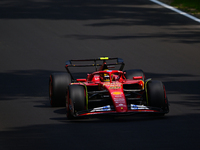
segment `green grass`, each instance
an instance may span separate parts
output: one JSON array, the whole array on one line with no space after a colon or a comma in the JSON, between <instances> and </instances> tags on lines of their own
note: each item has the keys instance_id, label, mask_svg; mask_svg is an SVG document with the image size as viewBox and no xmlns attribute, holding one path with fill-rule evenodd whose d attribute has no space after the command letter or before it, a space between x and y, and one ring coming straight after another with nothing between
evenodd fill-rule
<instances>
[{"instance_id":1,"label":"green grass","mask_svg":"<svg viewBox=\"0 0 200 150\"><path fill-rule=\"evenodd\" d=\"M177 8L190 13L196 15L200 15L200 0L172 0L171 4L172 6L177 7Z\"/></svg>"}]
</instances>

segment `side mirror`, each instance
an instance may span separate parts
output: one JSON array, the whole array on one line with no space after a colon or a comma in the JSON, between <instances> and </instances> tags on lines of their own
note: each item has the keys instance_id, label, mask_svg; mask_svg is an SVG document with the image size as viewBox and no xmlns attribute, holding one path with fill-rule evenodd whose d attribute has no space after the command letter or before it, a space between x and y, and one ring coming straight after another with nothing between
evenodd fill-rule
<instances>
[{"instance_id":1,"label":"side mirror","mask_svg":"<svg viewBox=\"0 0 200 150\"><path fill-rule=\"evenodd\" d=\"M134 75L133 80L139 80L144 78L141 76L135 76Z\"/></svg>"},{"instance_id":2,"label":"side mirror","mask_svg":"<svg viewBox=\"0 0 200 150\"><path fill-rule=\"evenodd\" d=\"M77 82L86 82L88 80L84 79L76 79Z\"/></svg>"}]
</instances>

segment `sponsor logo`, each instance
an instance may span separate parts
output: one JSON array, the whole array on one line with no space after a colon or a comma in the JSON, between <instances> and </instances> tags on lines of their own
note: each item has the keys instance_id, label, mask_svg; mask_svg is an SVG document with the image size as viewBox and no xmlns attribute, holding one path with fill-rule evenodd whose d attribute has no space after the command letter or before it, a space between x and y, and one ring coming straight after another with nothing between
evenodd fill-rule
<instances>
[{"instance_id":1,"label":"sponsor logo","mask_svg":"<svg viewBox=\"0 0 200 150\"><path fill-rule=\"evenodd\" d=\"M113 86L122 86L122 84L118 83L116 83L112 82L114 83L106 82L102 85Z\"/></svg>"},{"instance_id":2,"label":"sponsor logo","mask_svg":"<svg viewBox=\"0 0 200 150\"><path fill-rule=\"evenodd\" d=\"M121 89L121 86L110 86L109 89Z\"/></svg>"},{"instance_id":3,"label":"sponsor logo","mask_svg":"<svg viewBox=\"0 0 200 150\"><path fill-rule=\"evenodd\" d=\"M109 108L111 107L105 106L103 107L103 111L107 111L111 109Z\"/></svg>"},{"instance_id":4,"label":"sponsor logo","mask_svg":"<svg viewBox=\"0 0 200 150\"><path fill-rule=\"evenodd\" d=\"M94 80L97 81L99 80L99 77L94 77Z\"/></svg>"},{"instance_id":5,"label":"sponsor logo","mask_svg":"<svg viewBox=\"0 0 200 150\"><path fill-rule=\"evenodd\" d=\"M120 94L121 95L114 95L114 98L122 98L124 96Z\"/></svg>"},{"instance_id":6,"label":"sponsor logo","mask_svg":"<svg viewBox=\"0 0 200 150\"><path fill-rule=\"evenodd\" d=\"M131 109L135 110L139 108L138 107L137 105L131 105Z\"/></svg>"},{"instance_id":7,"label":"sponsor logo","mask_svg":"<svg viewBox=\"0 0 200 150\"><path fill-rule=\"evenodd\" d=\"M112 92L113 95L119 95L123 94L123 92Z\"/></svg>"},{"instance_id":8,"label":"sponsor logo","mask_svg":"<svg viewBox=\"0 0 200 150\"><path fill-rule=\"evenodd\" d=\"M137 105L131 104L131 110L136 110L145 109L149 109L149 108L143 105Z\"/></svg>"},{"instance_id":9,"label":"sponsor logo","mask_svg":"<svg viewBox=\"0 0 200 150\"><path fill-rule=\"evenodd\" d=\"M89 112L93 112L106 111L110 111L111 110L110 105L105 106L101 107L94 108Z\"/></svg>"},{"instance_id":10,"label":"sponsor logo","mask_svg":"<svg viewBox=\"0 0 200 150\"><path fill-rule=\"evenodd\" d=\"M126 100L122 97L120 98L116 97L118 98L114 98L112 99L116 102L114 103L122 103Z\"/></svg>"}]
</instances>

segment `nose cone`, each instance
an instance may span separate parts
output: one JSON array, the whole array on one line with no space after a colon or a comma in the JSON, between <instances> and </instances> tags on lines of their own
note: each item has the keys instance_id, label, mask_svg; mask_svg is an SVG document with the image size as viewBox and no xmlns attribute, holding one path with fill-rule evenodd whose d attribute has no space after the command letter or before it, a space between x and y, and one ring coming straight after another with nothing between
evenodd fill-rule
<instances>
[{"instance_id":1,"label":"nose cone","mask_svg":"<svg viewBox=\"0 0 200 150\"><path fill-rule=\"evenodd\" d=\"M125 97L123 91L118 91L120 90L112 92L111 91L111 95L113 102L113 103L117 112L127 112L127 106Z\"/></svg>"},{"instance_id":2,"label":"nose cone","mask_svg":"<svg viewBox=\"0 0 200 150\"><path fill-rule=\"evenodd\" d=\"M119 112L127 112L127 110L128 110L126 101L125 96L123 90L123 84L118 82L115 83L115 82L112 83L103 85L105 86L105 87L109 92L111 96L113 103L114 106L116 111Z\"/></svg>"}]
</instances>

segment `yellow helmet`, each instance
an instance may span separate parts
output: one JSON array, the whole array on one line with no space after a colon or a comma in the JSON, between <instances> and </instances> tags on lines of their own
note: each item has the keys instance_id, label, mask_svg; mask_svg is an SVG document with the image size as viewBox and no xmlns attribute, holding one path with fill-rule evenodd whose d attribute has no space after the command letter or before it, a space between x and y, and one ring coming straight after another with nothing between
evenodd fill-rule
<instances>
[{"instance_id":1,"label":"yellow helmet","mask_svg":"<svg viewBox=\"0 0 200 150\"><path fill-rule=\"evenodd\" d=\"M101 81L105 82L109 82L110 80L109 74L104 74L106 73L102 74L101 75Z\"/></svg>"}]
</instances>

